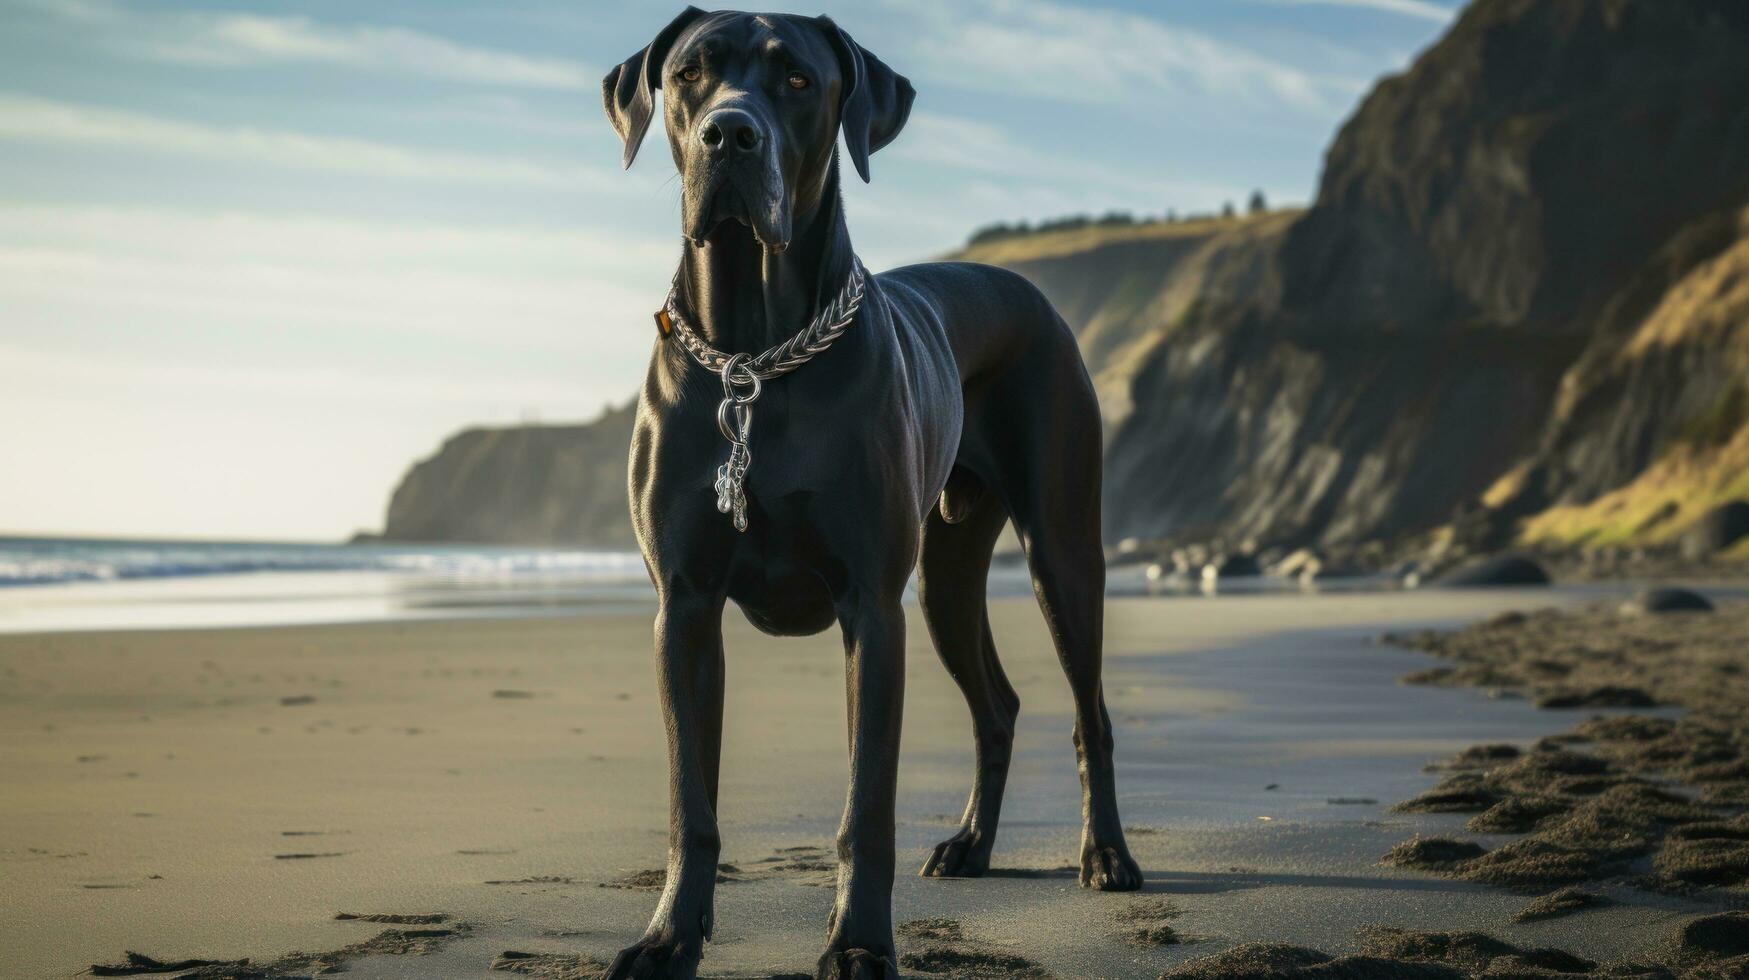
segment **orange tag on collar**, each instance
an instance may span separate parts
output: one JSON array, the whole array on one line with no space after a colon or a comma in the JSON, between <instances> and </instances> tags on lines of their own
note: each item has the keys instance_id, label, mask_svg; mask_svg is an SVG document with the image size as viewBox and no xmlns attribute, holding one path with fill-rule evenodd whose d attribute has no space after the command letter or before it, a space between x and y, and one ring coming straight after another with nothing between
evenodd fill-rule
<instances>
[{"instance_id":1,"label":"orange tag on collar","mask_svg":"<svg viewBox=\"0 0 1749 980\"><path fill-rule=\"evenodd\" d=\"M672 331L672 322L666 307L655 312L654 319L660 333L663 338L669 337Z\"/></svg>"}]
</instances>

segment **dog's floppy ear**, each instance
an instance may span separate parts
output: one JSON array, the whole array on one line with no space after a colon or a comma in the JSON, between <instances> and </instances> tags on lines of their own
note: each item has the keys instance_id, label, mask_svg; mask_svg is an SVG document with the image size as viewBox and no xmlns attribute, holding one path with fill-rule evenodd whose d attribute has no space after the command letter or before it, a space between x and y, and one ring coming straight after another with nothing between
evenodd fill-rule
<instances>
[{"instance_id":1,"label":"dog's floppy ear","mask_svg":"<svg viewBox=\"0 0 1749 980\"><path fill-rule=\"evenodd\" d=\"M817 19L837 54L842 80L840 103L840 124L853 165L864 182L870 181L868 156L891 142L907 121L915 93L911 83L857 43L828 17L822 16Z\"/></svg>"},{"instance_id":2,"label":"dog's floppy ear","mask_svg":"<svg viewBox=\"0 0 1749 980\"><path fill-rule=\"evenodd\" d=\"M676 38L706 11L690 6L659 32L651 43L609 72L602 82L603 105L611 123L624 142L623 167L629 168L636 156L654 111L654 92L661 86L663 65Z\"/></svg>"}]
</instances>

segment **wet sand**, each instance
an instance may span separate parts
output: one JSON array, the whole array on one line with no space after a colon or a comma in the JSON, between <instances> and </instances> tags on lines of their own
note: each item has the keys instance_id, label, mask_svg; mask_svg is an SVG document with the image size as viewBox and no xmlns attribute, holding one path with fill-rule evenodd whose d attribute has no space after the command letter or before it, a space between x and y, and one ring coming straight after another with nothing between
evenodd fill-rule
<instances>
[{"instance_id":1,"label":"wet sand","mask_svg":"<svg viewBox=\"0 0 1749 980\"><path fill-rule=\"evenodd\" d=\"M284 970L344 960L353 977L585 976L643 930L663 865L666 784L645 613L568 618L0 636L0 976L65 977L136 951L158 961L251 959L259 968L300 949L331 954L283 960ZM1023 705L994 875L982 881L920 880L913 872L957 819L971 771L969 717L912 610L895 911L908 974L1147 977L1250 941L1286 942L1340 955L1378 946L1361 928L1479 929L1508 942L1618 961L1663 943L1672 927L1719 906L1691 895L1604 885L1607 901L1571 914L1517 920L1525 894L1379 863L1406 838L1462 835L1467 813L1392 813L1442 778L1421 768L1480 742L1531 747L1576 719L1476 689L1398 684L1399 676L1440 665L1431 655L1377 642L1381 631L1458 626L1508 610L1581 601L1546 591L1113 600L1108 606L1107 693L1116 726L1122 808L1148 887L1139 895L1095 895L1074 886L1079 807L1066 688L1032 602L1002 599L991 608L997 642ZM722 797L725 866L705 974L756 976L810 971L831 895L828 851L844 794L842 659L836 636L771 640L729 615L729 687Z\"/></svg>"}]
</instances>

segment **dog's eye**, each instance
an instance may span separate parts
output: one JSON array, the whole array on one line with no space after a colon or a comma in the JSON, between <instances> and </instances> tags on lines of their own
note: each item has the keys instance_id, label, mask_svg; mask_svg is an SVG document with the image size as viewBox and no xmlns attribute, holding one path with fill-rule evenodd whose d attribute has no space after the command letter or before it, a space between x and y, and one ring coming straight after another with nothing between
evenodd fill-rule
<instances>
[{"instance_id":1,"label":"dog's eye","mask_svg":"<svg viewBox=\"0 0 1749 980\"><path fill-rule=\"evenodd\" d=\"M692 83L697 82L700 78L702 74L700 67L694 66L686 66L679 71L678 76L683 82Z\"/></svg>"},{"instance_id":2,"label":"dog's eye","mask_svg":"<svg viewBox=\"0 0 1749 980\"><path fill-rule=\"evenodd\" d=\"M787 77L787 83L793 89L799 90L807 88L810 84L808 78L798 71L791 71Z\"/></svg>"}]
</instances>

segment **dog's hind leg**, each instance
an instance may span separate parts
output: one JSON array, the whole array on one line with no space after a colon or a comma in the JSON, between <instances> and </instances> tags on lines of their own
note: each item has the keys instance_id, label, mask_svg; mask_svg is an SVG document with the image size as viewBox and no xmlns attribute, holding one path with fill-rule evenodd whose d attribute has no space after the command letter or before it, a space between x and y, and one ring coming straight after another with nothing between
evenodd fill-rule
<instances>
[{"instance_id":1,"label":"dog's hind leg","mask_svg":"<svg viewBox=\"0 0 1749 980\"><path fill-rule=\"evenodd\" d=\"M1031 534L1023 533L1037 594L1076 704L1073 740L1077 752L1083 799L1083 829L1079 879L1082 886L1108 891L1136 890L1142 884L1141 874L1126 845L1116 800L1112 726L1101 689L1104 559L1096 533L1066 531L1061 524L1078 510L1072 505L1053 508L1052 520L1036 526ZM1095 528L1098 520L1096 501L1091 508Z\"/></svg>"},{"instance_id":2,"label":"dog's hind leg","mask_svg":"<svg viewBox=\"0 0 1749 980\"><path fill-rule=\"evenodd\" d=\"M1057 385L1064 394L1044 409L1039 401L1009 403L1019 411L1050 412L1037 420L1037 442L1005 459L1003 486L1017 531L1026 550L1035 590L1074 699L1075 721L1073 732L1083 793L1083 833L1080 858L1080 884L1107 892L1139 889L1142 876L1125 843L1116 800L1112 726L1101 688L1105 565L1100 536L1100 446L1097 412L1090 389L1084 398L1075 398L1068 378Z\"/></svg>"},{"instance_id":3,"label":"dog's hind leg","mask_svg":"<svg viewBox=\"0 0 1749 980\"><path fill-rule=\"evenodd\" d=\"M931 511L922 532L918 588L924 619L941 660L960 687L972 715L976 765L971 792L957 833L937 845L919 873L927 877L978 877L988 871L1009 765L1019 700L998 662L985 606L985 584L992 550L1007 517L999 500L965 470L955 470L942 505L956 520L950 524L941 512Z\"/></svg>"}]
</instances>

